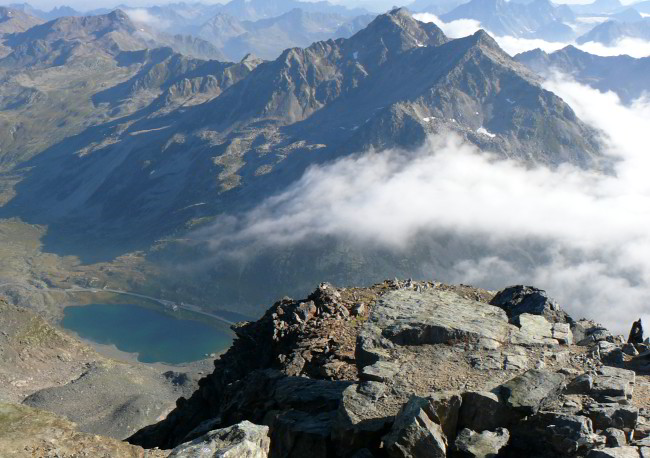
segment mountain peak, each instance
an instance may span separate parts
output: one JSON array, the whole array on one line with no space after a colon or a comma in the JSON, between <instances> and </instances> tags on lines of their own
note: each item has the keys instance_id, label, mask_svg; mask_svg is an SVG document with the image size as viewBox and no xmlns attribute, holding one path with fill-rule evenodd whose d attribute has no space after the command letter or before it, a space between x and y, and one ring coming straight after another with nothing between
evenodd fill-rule
<instances>
[{"instance_id":1,"label":"mountain peak","mask_svg":"<svg viewBox=\"0 0 650 458\"><path fill-rule=\"evenodd\" d=\"M122 10L118 8L112 11L106 15L107 18L113 21L130 23L131 21L128 15Z\"/></svg>"},{"instance_id":2,"label":"mountain peak","mask_svg":"<svg viewBox=\"0 0 650 458\"><path fill-rule=\"evenodd\" d=\"M372 49L381 55L380 60L384 60L387 54L398 54L409 49L426 46L438 46L448 41L442 30L432 23L424 23L416 20L406 8L398 8L378 16L364 29L360 31L351 38L350 42L368 49Z\"/></svg>"},{"instance_id":3,"label":"mountain peak","mask_svg":"<svg viewBox=\"0 0 650 458\"><path fill-rule=\"evenodd\" d=\"M486 49L500 53L503 53L503 51L493 37L484 30L480 29L477 31L469 37L468 37L473 46L478 46L484 49Z\"/></svg>"}]
</instances>

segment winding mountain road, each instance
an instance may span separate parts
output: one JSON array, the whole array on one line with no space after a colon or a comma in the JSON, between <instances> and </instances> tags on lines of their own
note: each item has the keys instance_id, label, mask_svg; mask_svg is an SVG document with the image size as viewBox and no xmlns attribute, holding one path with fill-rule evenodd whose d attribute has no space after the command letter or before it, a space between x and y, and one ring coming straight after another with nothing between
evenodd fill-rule
<instances>
[{"instance_id":1,"label":"winding mountain road","mask_svg":"<svg viewBox=\"0 0 650 458\"><path fill-rule=\"evenodd\" d=\"M38 288L28 284L17 282L8 282L4 283L0 283L0 289L10 286L21 287L32 291L43 292L62 292L67 293L88 292L93 293L108 292L135 297L156 302L171 310L175 311L180 309L199 314L215 319L229 325L234 325L234 322L214 313L204 311L200 306L194 304L180 303L133 292L121 290L105 288L84 288L80 287L68 288L52 288L50 287Z\"/></svg>"}]
</instances>

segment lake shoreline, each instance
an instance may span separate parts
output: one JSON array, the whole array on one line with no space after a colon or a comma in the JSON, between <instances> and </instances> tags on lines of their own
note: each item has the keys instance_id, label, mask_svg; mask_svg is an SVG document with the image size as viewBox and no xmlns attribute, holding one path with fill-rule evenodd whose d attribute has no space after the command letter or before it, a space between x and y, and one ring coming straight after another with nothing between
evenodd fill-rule
<instances>
[{"instance_id":1,"label":"lake shoreline","mask_svg":"<svg viewBox=\"0 0 650 458\"><path fill-rule=\"evenodd\" d=\"M205 369L206 361L211 365L212 361L230 348L234 336L228 328L210 321L202 321L175 316L152 308L131 304L104 304L97 303L81 306L75 305L64 308L64 316L58 326L93 348L100 354L113 360L140 364L166 371L194 370L197 366Z\"/></svg>"}]
</instances>

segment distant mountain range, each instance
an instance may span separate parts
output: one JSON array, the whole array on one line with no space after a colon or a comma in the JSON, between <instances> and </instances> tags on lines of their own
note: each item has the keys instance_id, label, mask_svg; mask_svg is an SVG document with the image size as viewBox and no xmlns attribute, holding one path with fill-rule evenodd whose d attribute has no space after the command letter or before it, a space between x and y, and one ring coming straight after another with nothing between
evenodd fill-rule
<instances>
[{"instance_id":1,"label":"distant mountain range","mask_svg":"<svg viewBox=\"0 0 650 458\"><path fill-rule=\"evenodd\" d=\"M598 25L588 32L577 39L577 43L582 44L589 42L596 42L608 45L614 45L620 40L624 38L633 38L650 41L650 18L644 18L635 22L630 22L608 21Z\"/></svg>"},{"instance_id":2,"label":"distant mountain range","mask_svg":"<svg viewBox=\"0 0 650 458\"><path fill-rule=\"evenodd\" d=\"M268 59L275 59L285 49L292 47L305 47L316 41L350 36L366 26L375 16L362 9L351 9L325 2L304 2L292 0L234 0L226 4L176 3L140 8L135 8L124 5L118 6L141 28L152 36L152 40L171 46L178 51L197 57L239 60L249 53ZM15 20L17 29L10 32L25 31L29 23L38 24L41 20L50 20L62 17L78 17L83 15L69 7L58 7L49 12L40 11L27 4L15 5L14 10L24 18L20 24ZM111 10L99 9L86 13L90 16L107 15Z\"/></svg>"},{"instance_id":3,"label":"distant mountain range","mask_svg":"<svg viewBox=\"0 0 650 458\"><path fill-rule=\"evenodd\" d=\"M83 16L83 13L68 6L58 6L47 12L33 7L27 3L16 3L8 5L9 7L20 11L31 16L39 18L45 21L48 21L62 17L69 16Z\"/></svg>"},{"instance_id":4,"label":"distant mountain range","mask_svg":"<svg viewBox=\"0 0 650 458\"><path fill-rule=\"evenodd\" d=\"M555 5L548 0L535 0L528 3L520 3L504 0L471 0L440 17L447 22L462 19L473 19L479 21L481 25L493 33L501 36L505 35L526 38L538 38L555 41L571 40L574 35L573 28L566 23L575 21L575 13L566 5Z\"/></svg>"},{"instance_id":5,"label":"distant mountain range","mask_svg":"<svg viewBox=\"0 0 650 458\"><path fill-rule=\"evenodd\" d=\"M36 25L43 23L43 21L37 18L24 13L23 11L10 7L0 7L0 34L8 34L22 32Z\"/></svg>"},{"instance_id":6,"label":"distant mountain range","mask_svg":"<svg viewBox=\"0 0 650 458\"><path fill-rule=\"evenodd\" d=\"M577 14L585 15L602 14L607 14L616 12L624 8L623 4L618 0L595 0L594 2L586 4L572 4L571 7Z\"/></svg>"},{"instance_id":7,"label":"distant mountain range","mask_svg":"<svg viewBox=\"0 0 650 458\"><path fill-rule=\"evenodd\" d=\"M198 31L198 35L217 46L232 59L237 60L250 53L266 59L275 59L285 49L293 47L305 47L316 41L325 40L329 38L349 37L366 26L374 19L373 15L358 16L352 19L348 19L340 15L332 13L309 12L301 9L295 9L276 17L254 21L241 21L225 13L219 13L209 21L202 25Z\"/></svg>"},{"instance_id":8,"label":"distant mountain range","mask_svg":"<svg viewBox=\"0 0 650 458\"><path fill-rule=\"evenodd\" d=\"M636 10L642 13L649 14L650 14L650 1L646 0L632 5Z\"/></svg>"},{"instance_id":9,"label":"distant mountain range","mask_svg":"<svg viewBox=\"0 0 650 458\"><path fill-rule=\"evenodd\" d=\"M429 12L437 15L441 15L450 12L455 8L467 2L469 0L416 0L406 6L409 10L415 12Z\"/></svg>"},{"instance_id":10,"label":"distant mountain range","mask_svg":"<svg viewBox=\"0 0 650 458\"><path fill-rule=\"evenodd\" d=\"M571 45L561 50L548 54L539 49L516 55L515 59L541 75L546 77L556 70L571 76L581 83L589 85L602 91L613 91L620 97L622 101L629 104L646 93L650 93L650 67L650 57L637 59L627 56L602 57L593 55L580 50Z\"/></svg>"},{"instance_id":11,"label":"distant mountain range","mask_svg":"<svg viewBox=\"0 0 650 458\"><path fill-rule=\"evenodd\" d=\"M202 39L189 37L167 35L150 28L134 24L124 12L117 10L105 15L80 17L69 16L36 25L24 31L3 35L0 39L5 46L14 50L0 64L5 67L31 65L63 65L69 59L80 54L84 55L96 52L113 54L125 50L133 50L164 46L169 46L190 56L212 59L226 60L224 55L215 47Z\"/></svg>"},{"instance_id":12,"label":"distant mountain range","mask_svg":"<svg viewBox=\"0 0 650 458\"><path fill-rule=\"evenodd\" d=\"M378 17L352 37L317 42L306 48L290 48L274 61L264 62L250 58L236 64L200 61L174 54L172 50L139 51L139 29L124 13L48 23L7 40L14 52L0 61L0 72L4 72L0 145L4 165L22 164L11 173L20 177L16 185L3 190L10 200L0 211L0 217L15 217L49 227L43 242L47 250L79 255L84 259L109 259L128 250L145 249L171 234L180 235L225 213L238 214L298 179L308 166L372 148L417 147L431 134L453 132L472 143L501 155L528 163L554 166L568 162L587 168L603 166L595 132L584 125L561 99L540 87L537 76L505 54L485 32L450 41L436 25L417 22L404 10L396 10ZM298 260L301 252L257 258L242 271L232 266L221 266L217 302L246 303L271 296L288 282L300 288L313 282L314 269L334 275L357 275L337 257L329 257L327 244L309 255L322 260L308 267ZM150 255L161 262L186 256L199 259L203 254L166 244ZM364 254L361 258L371 267L354 279L365 280L393 262ZM272 287L255 291L241 290L251 277L262 277ZM211 282L195 273L193 279L170 278L165 284L204 285ZM269 269L269 263L283 262L284 267ZM36 43L48 51L41 56ZM213 269L201 275L218 275Z\"/></svg>"},{"instance_id":13,"label":"distant mountain range","mask_svg":"<svg viewBox=\"0 0 650 458\"><path fill-rule=\"evenodd\" d=\"M335 14L350 18L356 16L368 14L368 11L364 9L350 9L342 5L333 4L326 1L320 1L312 2L292 0L232 0L221 7L219 11L230 15L240 20L256 21L262 19L266 19L279 16L295 9L300 9L307 12L317 12L322 13Z\"/></svg>"}]
</instances>

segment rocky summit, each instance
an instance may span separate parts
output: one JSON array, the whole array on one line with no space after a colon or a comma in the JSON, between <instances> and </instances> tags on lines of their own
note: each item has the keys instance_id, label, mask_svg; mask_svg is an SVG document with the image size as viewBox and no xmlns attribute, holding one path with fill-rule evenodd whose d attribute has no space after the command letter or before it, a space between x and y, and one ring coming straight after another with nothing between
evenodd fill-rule
<instances>
[{"instance_id":1,"label":"rocky summit","mask_svg":"<svg viewBox=\"0 0 650 458\"><path fill-rule=\"evenodd\" d=\"M527 286L515 286L496 292L466 286L395 280L364 288L337 288L323 283L304 301L286 298L274 304L260 320L232 326L238 336L230 350L215 361L215 371L200 381L198 390L188 399L182 397L165 420L136 432L128 441L142 447L172 450L170 456L323 457L643 457L650 456L650 412L648 408L650 345L627 343L591 320L572 318L542 290Z\"/></svg>"}]
</instances>

